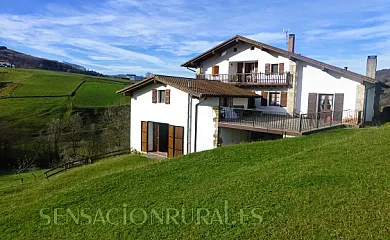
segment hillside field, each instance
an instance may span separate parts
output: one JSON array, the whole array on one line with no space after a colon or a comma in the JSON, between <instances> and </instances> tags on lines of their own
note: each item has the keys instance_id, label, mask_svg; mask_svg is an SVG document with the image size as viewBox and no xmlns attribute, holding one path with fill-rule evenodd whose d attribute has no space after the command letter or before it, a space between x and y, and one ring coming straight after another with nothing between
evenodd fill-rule
<instances>
[{"instance_id":1,"label":"hillside field","mask_svg":"<svg viewBox=\"0 0 390 240\"><path fill-rule=\"evenodd\" d=\"M47 125L53 118L62 118L74 111L74 106L79 111L83 111L83 107L92 108L103 108L114 105L129 104L129 99L114 92L133 83L127 80L123 80L86 76L86 75L26 69L12 69L0 68L0 82L6 82L6 86L0 87L0 122L5 122L11 127L23 130L20 133L29 135L36 133Z\"/></svg>"},{"instance_id":2,"label":"hillside field","mask_svg":"<svg viewBox=\"0 0 390 240\"><path fill-rule=\"evenodd\" d=\"M294 138L229 146L159 162L139 155L130 155L102 160L91 165L71 169L47 180L43 179L42 171L37 171L38 181L34 181L31 174L25 174L25 183L21 185L16 175L0 175L0 239L199 239L390 239L390 152L386 145L390 136L390 124L378 128L362 129L342 129Z\"/></svg>"}]
</instances>

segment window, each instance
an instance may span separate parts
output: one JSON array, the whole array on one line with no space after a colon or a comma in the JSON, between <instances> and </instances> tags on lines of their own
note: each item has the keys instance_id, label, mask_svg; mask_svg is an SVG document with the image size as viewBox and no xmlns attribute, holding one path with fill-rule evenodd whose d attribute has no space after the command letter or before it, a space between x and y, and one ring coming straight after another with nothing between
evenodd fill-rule
<instances>
[{"instance_id":1,"label":"window","mask_svg":"<svg viewBox=\"0 0 390 240\"><path fill-rule=\"evenodd\" d=\"M232 50L235 52L237 52L237 48L236 47Z\"/></svg>"},{"instance_id":2,"label":"window","mask_svg":"<svg viewBox=\"0 0 390 240\"><path fill-rule=\"evenodd\" d=\"M165 90L158 90L158 103L165 103Z\"/></svg>"},{"instance_id":3,"label":"window","mask_svg":"<svg viewBox=\"0 0 390 240\"><path fill-rule=\"evenodd\" d=\"M270 92L269 101L269 106L280 106L280 93L278 92Z\"/></svg>"},{"instance_id":4,"label":"window","mask_svg":"<svg viewBox=\"0 0 390 240\"><path fill-rule=\"evenodd\" d=\"M278 64L272 64L271 67L271 72L272 74L276 74L279 73L278 68Z\"/></svg>"},{"instance_id":5,"label":"window","mask_svg":"<svg viewBox=\"0 0 390 240\"><path fill-rule=\"evenodd\" d=\"M254 50L256 48L253 46L251 46L251 50Z\"/></svg>"},{"instance_id":6,"label":"window","mask_svg":"<svg viewBox=\"0 0 390 240\"><path fill-rule=\"evenodd\" d=\"M218 75L219 73L219 66L215 65L217 66L213 66L212 69L212 75Z\"/></svg>"},{"instance_id":7,"label":"window","mask_svg":"<svg viewBox=\"0 0 390 240\"><path fill-rule=\"evenodd\" d=\"M333 109L333 94L319 94L318 111L319 112L325 112L332 111Z\"/></svg>"}]
</instances>

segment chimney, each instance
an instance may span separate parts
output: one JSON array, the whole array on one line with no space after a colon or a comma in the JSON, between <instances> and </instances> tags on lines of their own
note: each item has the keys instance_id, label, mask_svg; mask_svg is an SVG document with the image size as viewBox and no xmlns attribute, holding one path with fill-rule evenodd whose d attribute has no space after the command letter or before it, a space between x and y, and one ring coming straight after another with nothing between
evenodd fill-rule
<instances>
[{"instance_id":1,"label":"chimney","mask_svg":"<svg viewBox=\"0 0 390 240\"><path fill-rule=\"evenodd\" d=\"M294 53L295 47L295 34L289 34L288 39L288 51Z\"/></svg>"},{"instance_id":2,"label":"chimney","mask_svg":"<svg viewBox=\"0 0 390 240\"><path fill-rule=\"evenodd\" d=\"M375 55L373 56L368 56L367 61L366 72L366 76L374 79L376 78L377 62L377 56Z\"/></svg>"},{"instance_id":3,"label":"chimney","mask_svg":"<svg viewBox=\"0 0 390 240\"><path fill-rule=\"evenodd\" d=\"M345 70L348 70L348 67L344 67Z\"/></svg>"}]
</instances>

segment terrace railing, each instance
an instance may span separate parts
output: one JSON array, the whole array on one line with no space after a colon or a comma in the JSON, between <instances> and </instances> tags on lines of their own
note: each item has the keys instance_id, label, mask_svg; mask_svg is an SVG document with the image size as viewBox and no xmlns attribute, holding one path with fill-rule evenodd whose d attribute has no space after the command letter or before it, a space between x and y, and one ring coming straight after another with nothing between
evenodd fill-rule
<instances>
[{"instance_id":1,"label":"terrace railing","mask_svg":"<svg viewBox=\"0 0 390 240\"><path fill-rule=\"evenodd\" d=\"M215 80L238 85L260 85L283 86L287 86L291 83L293 75L287 72L281 74L277 73L246 73L224 74L198 74L197 77L198 79Z\"/></svg>"},{"instance_id":2,"label":"terrace railing","mask_svg":"<svg viewBox=\"0 0 390 240\"><path fill-rule=\"evenodd\" d=\"M326 128L347 123L352 124L359 124L361 120L361 111L355 114L353 110L333 111L310 114L297 114L291 115L287 113L245 109L221 107L220 110L219 122L228 123L244 126L256 127L266 129L270 129L288 131L300 133L311 131L318 129Z\"/></svg>"}]
</instances>

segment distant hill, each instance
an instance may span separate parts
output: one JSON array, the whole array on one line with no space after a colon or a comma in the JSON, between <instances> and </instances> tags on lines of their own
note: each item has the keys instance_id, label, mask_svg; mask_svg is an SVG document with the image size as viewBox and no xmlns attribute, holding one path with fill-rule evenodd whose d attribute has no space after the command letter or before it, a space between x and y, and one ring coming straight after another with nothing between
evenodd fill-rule
<instances>
[{"instance_id":1,"label":"distant hill","mask_svg":"<svg viewBox=\"0 0 390 240\"><path fill-rule=\"evenodd\" d=\"M89 75L94 76L103 76L103 74L93 71L89 71L83 67L75 64L64 62L60 62L52 60L36 57L19 52L9 49L4 46L0 46L0 61L8 62L14 64L16 68L37 69L45 70L62 72L77 73Z\"/></svg>"},{"instance_id":2,"label":"distant hill","mask_svg":"<svg viewBox=\"0 0 390 240\"><path fill-rule=\"evenodd\" d=\"M381 69L383 70L378 70L376 74L376 79L377 79L382 82L387 83L389 83L390 85L390 69Z\"/></svg>"}]
</instances>

